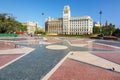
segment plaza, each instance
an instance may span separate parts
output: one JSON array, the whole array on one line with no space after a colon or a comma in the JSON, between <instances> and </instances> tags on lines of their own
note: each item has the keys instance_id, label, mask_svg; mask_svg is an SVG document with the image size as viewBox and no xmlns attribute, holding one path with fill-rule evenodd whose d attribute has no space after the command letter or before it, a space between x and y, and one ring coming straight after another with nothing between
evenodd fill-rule
<instances>
[{"instance_id":1,"label":"plaza","mask_svg":"<svg viewBox=\"0 0 120 80\"><path fill-rule=\"evenodd\" d=\"M28 37L24 38L20 37L15 37L17 38L1 38L0 43L0 80L120 80L120 43L119 41L107 40L99 40L82 38L62 37Z\"/></svg>"},{"instance_id":2,"label":"plaza","mask_svg":"<svg viewBox=\"0 0 120 80\"><path fill-rule=\"evenodd\" d=\"M97 2L94 0L36 0L14 0L14 2L11 0L1 0L0 5L0 45L0 80L120 80L120 22L120 18L117 17L120 15L119 7L120 9L120 0L113 1L109 0L109 4L107 0L97 0Z\"/></svg>"}]
</instances>

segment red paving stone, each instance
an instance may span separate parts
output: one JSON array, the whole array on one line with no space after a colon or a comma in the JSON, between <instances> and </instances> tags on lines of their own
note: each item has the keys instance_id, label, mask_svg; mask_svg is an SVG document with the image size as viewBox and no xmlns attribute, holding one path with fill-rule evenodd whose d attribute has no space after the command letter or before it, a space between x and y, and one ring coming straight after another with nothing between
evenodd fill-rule
<instances>
[{"instance_id":1,"label":"red paving stone","mask_svg":"<svg viewBox=\"0 0 120 80\"><path fill-rule=\"evenodd\" d=\"M76 61L70 59L66 59L63 63L52 75L48 80L120 80L120 74L118 73L107 70L104 70L104 69L93 66L91 66L91 65Z\"/></svg>"},{"instance_id":2,"label":"red paving stone","mask_svg":"<svg viewBox=\"0 0 120 80\"><path fill-rule=\"evenodd\" d=\"M20 56L22 55L20 54L0 54L0 67L15 59Z\"/></svg>"},{"instance_id":3,"label":"red paving stone","mask_svg":"<svg viewBox=\"0 0 120 80\"><path fill-rule=\"evenodd\" d=\"M9 49L18 48L18 46L14 47L16 46L12 43L6 43L2 41L0 41L0 50Z\"/></svg>"},{"instance_id":4,"label":"red paving stone","mask_svg":"<svg viewBox=\"0 0 120 80\"><path fill-rule=\"evenodd\" d=\"M47 40L28 40L20 42L16 42L19 44L36 44L44 42L52 43L61 42L62 40L61 39L51 38L47 38Z\"/></svg>"},{"instance_id":5,"label":"red paving stone","mask_svg":"<svg viewBox=\"0 0 120 80\"><path fill-rule=\"evenodd\" d=\"M27 40L27 41L23 43L27 44L25 43L30 44L38 44L40 42L36 40Z\"/></svg>"},{"instance_id":6,"label":"red paving stone","mask_svg":"<svg viewBox=\"0 0 120 80\"><path fill-rule=\"evenodd\" d=\"M54 43L63 41L63 40L56 38L46 38L48 39L44 42Z\"/></svg>"},{"instance_id":7,"label":"red paving stone","mask_svg":"<svg viewBox=\"0 0 120 80\"><path fill-rule=\"evenodd\" d=\"M88 41L90 40L70 40L69 42L72 44L88 44L88 46L86 47L91 48L99 49L110 50L120 50L120 49L109 46L100 44L94 43L89 44Z\"/></svg>"},{"instance_id":8,"label":"red paving stone","mask_svg":"<svg viewBox=\"0 0 120 80\"><path fill-rule=\"evenodd\" d=\"M88 44L88 48L94 48L98 49L111 50L120 50L120 49L112 47L107 45L104 45L93 43L89 45Z\"/></svg>"},{"instance_id":9,"label":"red paving stone","mask_svg":"<svg viewBox=\"0 0 120 80\"><path fill-rule=\"evenodd\" d=\"M39 41L37 40L23 40L25 41L14 42L17 44L39 44Z\"/></svg>"},{"instance_id":10,"label":"red paving stone","mask_svg":"<svg viewBox=\"0 0 120 80\"><path fill-rule=\"evenodd\" d=\"M9 45L5 44L7 45L0 45L0 50L7 49L12 49L16 47L13 45Z\"/></svg>"},{"instance_id":11,"label":"red paving stone","mask_svg":"<svg viewBox=\"0 0 120 80\"><path fill-rule=\"evenodd\" d=\"M68 41L72 44L87 44L88 42L88 40L70 40Z\"/></svg>"},{"instance_id":12,"label":"red paving stone","mask_svg":"<svg viewBox=\"0 0 120 80\"><path fill-rule=\"evenodd\" d=\"M116 63L120 64L120 52L91 52L94 54L98 56L106 59L110 61L116 62Z\"/></svg>"}]
</instances>

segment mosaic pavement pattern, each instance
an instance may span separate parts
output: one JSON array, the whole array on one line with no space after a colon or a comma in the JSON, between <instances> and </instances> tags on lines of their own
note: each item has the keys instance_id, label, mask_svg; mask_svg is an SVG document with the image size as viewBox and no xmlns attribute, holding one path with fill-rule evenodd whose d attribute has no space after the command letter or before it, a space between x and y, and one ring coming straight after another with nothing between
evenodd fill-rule
<instances>
[{"instance_id":1,"label":"mosaic pavement pattern","mask_svg":"<svg viewBox=\"0 0 120 80\"><path fill-rule=\"evenodd\" d=\"M52 75L48 80L119 80L120 78L120 74L118 73L117 73L110 71L102 69L103 68L96 67L92 65L87 64L82 62L80 62L70 59L66 59L62 64Z\"/></svg>"},{"instance_id":2,"label":"mosaic pavement pattern","mask_svg":"<svg viewBox=\"0 0 120 80\"><path fill-rule=\"evenodd\" d=\"M1 40L0 43L0 80L120 80L120 45L118 45L120 42L112 41L96 40L73 38L55 38L49 37L37 38L33 38L29 37L31 38L16 40L17 39L5 40ZM55 46L54 49L45 48L49 46ZM60 49L59 48L63 46L68 48ZM60 46L58 49L58 45Z\"/></svg>"}]
</instances>

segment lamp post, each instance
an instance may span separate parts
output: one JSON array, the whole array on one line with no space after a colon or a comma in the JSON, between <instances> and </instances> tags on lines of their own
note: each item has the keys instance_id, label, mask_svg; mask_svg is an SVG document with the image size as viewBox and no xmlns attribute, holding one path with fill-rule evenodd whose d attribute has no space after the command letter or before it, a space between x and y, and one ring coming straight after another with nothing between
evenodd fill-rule
<instances>
[{"instance_id":1,"label":"lamp post","mask_svg":"<svg viewBox=\"0 0 120 80\"><path fill-rule=\"evenodd\" d=\"M42 11L41 16L41 24L43 28L44 23L42 22L44 22L43 19L44 13ZM42 44L42 39L40 39L39 44ZM42 47L42 45L39 46ZM38 38L39 40L39 35ZM41 33L41 35L42 35L42 34Z\"/></svg>"},{"instance_id":2,"label":"lamp post","mask_svg":"<svg viewBox=\"0 0 120 80\"><path fill-rule=\"evenodd\" d=\"M102 32L101 20L102 11L100 9L99 15L100 13L100 35Z\"/></svg>"},{"instance_id":3,"label":"lamp post","mask_svg":"<svg viewBox=\"0 0 120 80\"><path fill-rule=\"evenodd\" d=\"M42 26L43 28L44 24L43 21L44 23L43 19L44 13L41 13L42 17Z\"/></svg>"}]
</instances>

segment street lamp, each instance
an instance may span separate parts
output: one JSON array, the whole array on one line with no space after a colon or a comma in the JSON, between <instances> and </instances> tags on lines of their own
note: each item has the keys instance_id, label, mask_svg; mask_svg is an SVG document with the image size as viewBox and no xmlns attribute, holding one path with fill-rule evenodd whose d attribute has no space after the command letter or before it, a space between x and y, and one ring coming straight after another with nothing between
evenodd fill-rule
<instances>
[{"instance_id":1,"label":"street lamp","mask_svg":"<svg viewBox=\"0 0 120 80\"><path fill-rule=\"evenodd\" d=\"M42 17L42 26L43 28L44 24L43 21L44 23L43 19L44 13L41 13Z\"/></svg>"},{"instance_id":2,"label":"street lamp","mask_svg":"<svg viewBox=\"0 0 120 80\"><path fill-rule=\"evenodd\" d=\"M101 20L102 11L100 9L99 15L100 13L100 34L102 31Z\"/></svg>"}]
</instances>

